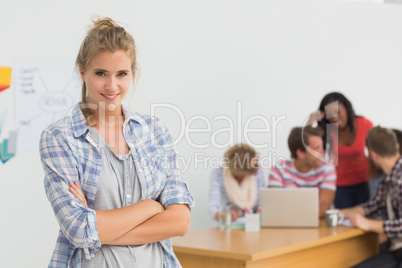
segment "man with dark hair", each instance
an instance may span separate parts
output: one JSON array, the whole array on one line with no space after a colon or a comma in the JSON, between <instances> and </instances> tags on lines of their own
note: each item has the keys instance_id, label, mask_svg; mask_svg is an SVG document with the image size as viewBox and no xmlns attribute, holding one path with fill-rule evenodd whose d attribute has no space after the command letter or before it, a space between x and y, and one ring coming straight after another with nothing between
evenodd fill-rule
<instances>
[{"instance_id":1,"label":"man with dark hair","mask_svg":"<svg viewBox=\"0 0 402 268\"><path fill-rule=\"evenodd\" d=\"M268 187L316 187L320 189L319 194L319 215L322 219L325 215L325 211L330 208L334 200L336 187L336 175L335 168L321 161L324 153L321 129L308 126L304 128L296 127L292 129L288 139L288 145L291 152L292 160L278 162L271 170L269 178Z\"/></svg>"},{"instance_id":2,"label":"man with dark hair","mask_svg":"<svg viewBox=\"0 0 402 268\"><path fill-rule=\"evenodd\" d=\"M368 134L367 141L370 157L375 165L381 168L384 174L380 180L377 192L370 200L360 205L351 208L340 210L345 218L349 218L352 225L367 231L372 231L381 234L385 234L388 238L387 244L389 251L381 252L377 255L355 266L360 268L365 267L402 267L401 256L402 258L402 159L399 153L399 145L395 133L391 130L378 126L371 129ZM382 216L382 220L374 219L368 217Z\"/></svg>"}]
</instances>

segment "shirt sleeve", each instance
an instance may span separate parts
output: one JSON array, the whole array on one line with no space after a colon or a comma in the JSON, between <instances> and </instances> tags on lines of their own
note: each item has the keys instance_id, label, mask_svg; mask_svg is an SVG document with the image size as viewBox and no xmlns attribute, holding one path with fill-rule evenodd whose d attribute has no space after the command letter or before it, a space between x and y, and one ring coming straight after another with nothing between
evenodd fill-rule
<instances>
[{"instance_id":1,"label":"shirt sleeve","mask_svg":"<svg viewBox=\"0 0 402 268\"><path fill-rule=\"evenodd\" d=\"M225 199L223 195L226 194L221 191L224 189L223 181L222 168L219 168L212 171L210 177L209 199L209 203L208 207L209 209L209 213L212 219L215 220L215 215L221 208L222 203L224 199Z\"/></svg>"},{"instance_id":2,"label":"shirt sleeve","mask_svg":"<svg viewBox=\"0 0 402 268\"><path fill-rule=\"evenodd\" d=\"M160 202L165 208L172 204L187 204L191 209L194 205L194 201L192 196L188 188L187 184L182 178L181 170L180 170L178 154L171 135L166 126L163 136L161 136L159 142L163 143L165 147L166 151L166 160L167 164L166 175L166 183L164 188L161 193L160 198Z\"/></svg>"},{"instance_id":3,"label":"shirt sleeve","mask_svg":"<svg viewBox=\"0 0 402 268\"><path fill-rule=\"evenodd\" d=\"M325 164L323 165L324 173L324 177L322 182L320 186L320 189L326 189L334 191L336 191L336 171L334 167L327 164Z\"/></svg>"},{"instance_id":4,"label":"shirt sleeve","mask_svg":"<svg viewBox=\"0 0 402 268\"><path fill-rule=\"evenodd\" d=\"M268 181L268 187L284 187L283 178L283 177L278 167L277 166L273 166L275 167L272 167L270 173Z\"/></svg>"},{"instance_id":5,"label":"shirt sleeve","mask_svg":"<svg viewBox=\"0 0 402 268\"><path fill-rule=\"evenodd\" d=\"M254 211L258 211L257 210L260 205L260 189L265 188L266 186L266 184L264 174L262 169L260 168L255 176L257 184L257 200L256 204L253 208Z\"/></svg>"},{"instance_id":6,"label":"shirt sleeve","mask_svg":"<svg viewBox=\"0 0 402 268\"><path fill-rule=\"evenodd\" d=\"M83 206L69 190L69 182L77 181L80 184L76 161L71 150L65 140L60 140L50 131L44 131L41 136L40 143L40 155L45 176L44 181L44 185L47 197L53 210L62 232L69 242L77 248L83 248L87 259L93 258L96 253L100 248L101 244L97 231L96 214L94 210Z\"/></svg>"},{"instance_id":7,"label":"shirt sleeve","mask_svg":"<svg viewBox=\"0 0 402 268\"><path fill-rule=\"evenodd\" d=\"M379 183L378 189L376 195L372 198L373 202L366 202L370 204L363 207L365 211L369 212L373 215L378 214L382 212L383 218L388 219L386 200L388 192L389 192L388 187L390 187L387 183L385 174L381 179ZM384 232L388 238L402 238L402 218L398 218L391 220L383 220L383 228ZM398 205L398 213L395 213L396 217L402 215L402 206ZM397 187L399 192L402 193L402 184L398 183L397 185L393 185L393 187ZM402 203L402 196L400 193L397 200L398 204Z\"/></svg>"},{"instance_id":8,"label":"shirt sleeve","mask_svg":"<svg viewBox=\"0 0 402 268\"><path fill-rule=\"evenodd\" d=\"M385 181L386 177L385 175L381 177L377 190L376 194L370 199L366 202L362 204L362 207L366 216L371 217L382 216L386 216L386 191L385 187L386 183Z\"/></svg>"},{"instance_id":9,"label":"shirt sleeve","mask_svg":"<svg viewBox=\"0 0 402 268\"><path fill-rule=\"evenodd\" d=\"M401 218L399 219L391 220L387 220L383 221L383 226L384 232L388 238L401 238L402 236L402 220Z\"/></svg>"}]
</instances>

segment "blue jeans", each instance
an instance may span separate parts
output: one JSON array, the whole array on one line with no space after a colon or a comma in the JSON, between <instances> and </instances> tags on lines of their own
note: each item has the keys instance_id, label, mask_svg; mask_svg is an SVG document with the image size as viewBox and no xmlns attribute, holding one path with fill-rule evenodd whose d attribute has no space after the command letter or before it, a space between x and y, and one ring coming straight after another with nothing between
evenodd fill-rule
<instances>
[{"instance_id":1,"label":"blue jeans","mask_svg":"<svg viewBox=\"0 0 402 268\"><path fill-rule=\"evenodd\" d=\"M346 186L337 186L334 203L335 208L341 209L346 208L352 207L363 203L367 201L370 197L369 192L369 187L368 182L364 182L356 185Z\"/></svg>"}]
</instances>

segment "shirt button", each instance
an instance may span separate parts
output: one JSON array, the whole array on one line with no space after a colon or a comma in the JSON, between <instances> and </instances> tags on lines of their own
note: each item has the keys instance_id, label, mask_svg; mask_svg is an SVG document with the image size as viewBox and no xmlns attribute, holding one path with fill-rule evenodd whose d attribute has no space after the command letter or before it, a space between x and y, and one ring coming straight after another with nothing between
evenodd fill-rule
<instances>
[{"instance_id":1,"label":"shirt button","mask_svg":"<svg viewBox=\"0 0 402 268\"><path fill-rule=\"evenodd\" d=\"M94 258L95 256L96 255L92 253L90 256L92 257L90 258Z\"/></svg>"},{"instance_id":2,"label":"shirt button","mask_svg":"<svg viewBox=\"0 0 402 268\"><path fill-rule=\"evenodd\" d=\"M131 198L131 194L127 194L126 196L129 200Z\"/></svg>"}]
</instances>

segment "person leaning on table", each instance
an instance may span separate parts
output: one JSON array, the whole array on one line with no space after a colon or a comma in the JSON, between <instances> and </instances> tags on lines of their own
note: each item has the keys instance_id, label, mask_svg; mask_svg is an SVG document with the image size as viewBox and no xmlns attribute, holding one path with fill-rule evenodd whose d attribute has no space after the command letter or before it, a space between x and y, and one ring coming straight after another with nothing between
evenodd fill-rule
<instances>
[{"instance_id":1,"label":"person leaning on table","mask_svg":"<svg viewBox=\"0 0 402 268\"><path fill-rule=\"evenodd\" d=\"M373 128L368 132L367 143L370 156L373 162L381 168L384 173L380 180L377 192L370 200L360 205L350 208L340 210L340 212L345 218L349 218L353 226L360 228L366 231L372 231L381 234L385 233L388 238L388 251L379 253L379 254L355 266L356 268L373 267L379 268L384 267L402 267L401 256L402 258L402 158L399 153L399 146L395 134L392 130L378 126ZM376 216L382 216L381 220L370 218Z\"/></svg>"},{"instance_id":2,"label":"person leaning on table","mask_svg":"<svg viewBox=\"0 0 402 268\"><path fill-rule=\"evenodd\" d=\"M351 101L347 99L344 95L338 92L331 92L324 96L319 106L319 114L316 114L310 118L311 124L314 120L312 117L318 116L317 121L318 125L324 132L323 140L324 149L336 167L337 179L337 186L334 203L335 208L341 209L357 205L367 201L370 197L368 184L369 174L369 163L366 154L366 139L368 131L373 125L371 121L364 117L355 114Z\"/></svg>"},{"instance_id":3,"label":"person leaning on table","mask_svg":"<svg viewBox=\"0 0 402 268\"><path fill-rule=\"evenodd\" d=\"M240 143L233 146L227 150L224 156L226 161L225 165L212 171L210 179L209 206L209 211L211 216L214 220L219 221L219 212L223 209L230 209L232 222L234 222L245 213L245 208L251 209L255 212L259 212L259 189L265 187L263 171L259 168L257 153L252 147L244 143Z\"/></svg>"}]
</instances>

